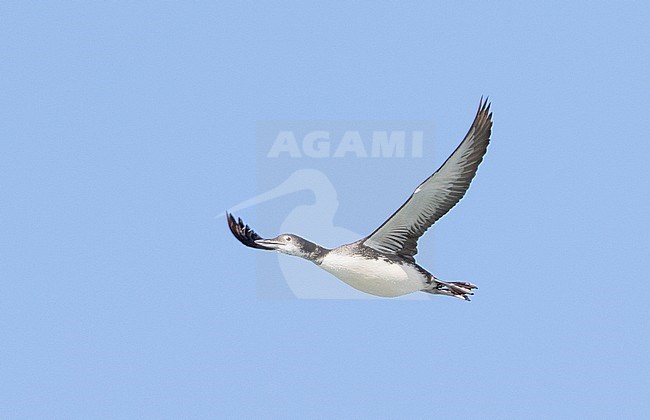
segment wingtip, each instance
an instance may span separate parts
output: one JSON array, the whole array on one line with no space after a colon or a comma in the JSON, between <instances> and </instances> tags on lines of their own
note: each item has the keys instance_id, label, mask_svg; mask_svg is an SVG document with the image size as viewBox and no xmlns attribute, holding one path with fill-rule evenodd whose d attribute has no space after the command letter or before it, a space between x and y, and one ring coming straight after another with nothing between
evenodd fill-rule
<instances>
[{"instance_id":1,"label":"wingtip","mask_svg":"<svg viewBox=\"0 0 650 420\"><path fill-rule=\"evenodd\" d=\"M226 217L228 225L231 231L232 231L234 235L236 231L236 228L238 224L236 220L231 213L227 212L226 213Z\"/></svg>"},{"instance_id":2,"label":"wingtip","mask_svg":"<svg viewBox=\"0 0 650 420\"><path fill-rule=\"evenodd\" d=\"M482 96L479 104L479 108L476 115L475 123L480 121L484 124L488 124L491 128L492 122L492 117L491 104L489 96Z\"/></svg>"},{"instance_id":3,"label":"wingtip","mask_svg":"<svg viewBox=\"0 0 650 420\"><path fill-rule=\"evenodd\" d=\"M479 103L479 112L489 112L491 104L489 94L488 96L484 96L482 95L480 100Z\"/></svg>"},{"instance_id":4,"label":"wingtip","mask_svg":"<svg viewBox=\"0 0 650 420\"><path fill-rule=\"evenodd\" d=\"M270 250L270 248L257 244L255 241L263 238L256 233L256 232L243 222L243 221L239 216L236 221L235 218L232 214L228 213L227 218L228 225L231 232L239 242L248 247L266 250Z\"/></svg>"}]
</instances>

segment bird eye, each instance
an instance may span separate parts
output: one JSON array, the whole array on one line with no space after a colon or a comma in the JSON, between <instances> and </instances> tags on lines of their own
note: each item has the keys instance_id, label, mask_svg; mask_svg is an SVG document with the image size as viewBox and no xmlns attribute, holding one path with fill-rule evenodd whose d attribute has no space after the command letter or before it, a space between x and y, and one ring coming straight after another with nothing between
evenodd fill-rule
<instances>
[{"instance_id":1,"label":"bird eye","mask_svg":"<svg viewBox=\"0 0 650 420\"><path fill-rule=\"evenodd\" d=\"M286 240L289 241L291 241L291 237L290 236L286 236Z\"/></svg>"}]
</instances>

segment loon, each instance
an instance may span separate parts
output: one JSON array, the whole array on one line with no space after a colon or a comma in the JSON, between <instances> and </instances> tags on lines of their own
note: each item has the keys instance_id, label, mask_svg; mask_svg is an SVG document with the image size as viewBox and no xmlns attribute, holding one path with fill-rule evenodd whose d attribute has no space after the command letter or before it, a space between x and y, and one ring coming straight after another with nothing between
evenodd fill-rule
<instances>
[{"instance_id":1,"label":"loon","mask_svg":"<svg viewBox=\"0 0 650 420\"><path fill-rule=\"evenodd\" d=\"M437 278L416 263L414 258L417 253L417 241L432 225L458 203L466 192L487 150L491 135L492 117L489 101L481 98L476 116L468 132L461 143L436 172L419 185L408 199L395 213L370 235L355 242L332 249L327 249L293 234L283 234L271 239L263 239L239 218L235 220L231 213L225 212L229 227L234 236L243 244L249 247L265 250L272 250L309 260L354 288L366 293L383 297L395 297L419 291L469 300L477 286L468 282L446 282Z\"/></svg>"}]
</instances>

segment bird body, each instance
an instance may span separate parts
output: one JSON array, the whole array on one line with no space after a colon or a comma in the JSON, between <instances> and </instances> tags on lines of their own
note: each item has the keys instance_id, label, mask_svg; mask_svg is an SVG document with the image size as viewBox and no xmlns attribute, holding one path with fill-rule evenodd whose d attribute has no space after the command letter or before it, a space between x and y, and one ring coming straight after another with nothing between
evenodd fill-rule
<instances>
[{"instance_id":1,"label":"bird body","mask_svg":"<svg viewBox=\"0 0 650 420\"><path fill-rule=\"evenodd\" d=\"M470 130L457 148L436 172L419 185L411 196L395 213L370 235L355 242L332 249L326 249L294 234L283 234L271 239L263 239L240 220L236 221L231 214L227 214L228 224L233 235L244 245L257 249L272 250L309 260L357 290L381 297L395 297L419 291L450 296L468 300L476 286L467 282L445 282L436 278L416 263L417 242L427 229L450 210L464 196L487 150L491 135L492 116L488 102L481 100L478 111Z\"/></svg>"},{"instance_id":2,"label":"bird body","mask_svg":"<svg viewBox=\"0 0 650 420\"><path fill-rule=\"evenodd\" d=\"M336 248L328 252L321 261L320 267L343 281L355 289L377 296L386 297L395 297L421 290L426 287L431 278L430 274L416 264L397 258L389 258L357 242Z\"/></svg>"}]
</instances>

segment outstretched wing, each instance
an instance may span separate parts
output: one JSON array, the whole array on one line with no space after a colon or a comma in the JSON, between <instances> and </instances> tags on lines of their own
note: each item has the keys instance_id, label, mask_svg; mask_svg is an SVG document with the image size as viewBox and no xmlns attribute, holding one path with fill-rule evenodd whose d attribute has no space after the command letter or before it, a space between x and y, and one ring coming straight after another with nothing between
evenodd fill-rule
<instances>
[{"instance_id":1,"label":"outstretched wing","mask_svg":"<svg viewBox=\"0 0 650 420\"><path fill-rule=\"evenodd\" d=\"M365 245L382 252L397 254L411 261L417 253L417 241L431 225L444 215L463 197L476 173L489 144L492 124L492 115L488 101L481 100L476 116L466 136L457 148L439 169L421 184L416 189L407 201L383 224L363 241Z\"/></svg>"},{"instance_id":2,"label":"outstretched wing","mask_svg":"<svg viewBox=\"0 0 650 420\"><path fill-rule=\"evenodd\" d=\"M230 229L233 234L240 242L246 246L254 248L268 250L272 249L259 244L254 241L258 240L263 239L247 225L246 226L240 217L236 222L234 217L229 213L227 213L227 217L228 225Z\"/></svg>"}]
</instances>

